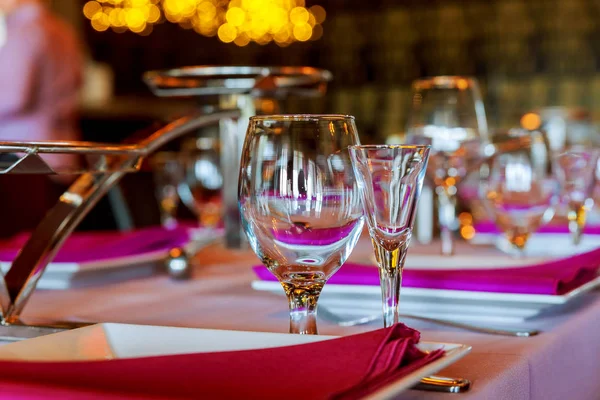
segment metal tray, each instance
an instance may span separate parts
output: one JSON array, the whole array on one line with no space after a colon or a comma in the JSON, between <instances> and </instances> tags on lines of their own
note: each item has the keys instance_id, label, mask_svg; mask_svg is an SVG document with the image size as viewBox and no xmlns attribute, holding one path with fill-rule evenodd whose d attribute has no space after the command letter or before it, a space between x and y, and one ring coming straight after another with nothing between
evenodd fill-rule
<instances>
[{"instance_id":1,"label":"metal tray","mask_svg":"<svg viewBox=\"0 0 600 400\"><path fill-rule=\"evenodd\" d=\"M167 97L225 95L232 94L250 94L254 96L264 96L281 97L293 94L304 96L319 96L325 92L327 82L332 79L332 75L329 71L310 67L262 67L240 66L190 66L174 69L147 72L144 76L145 81L155 95Z\"/></svg>"}]
</instances>

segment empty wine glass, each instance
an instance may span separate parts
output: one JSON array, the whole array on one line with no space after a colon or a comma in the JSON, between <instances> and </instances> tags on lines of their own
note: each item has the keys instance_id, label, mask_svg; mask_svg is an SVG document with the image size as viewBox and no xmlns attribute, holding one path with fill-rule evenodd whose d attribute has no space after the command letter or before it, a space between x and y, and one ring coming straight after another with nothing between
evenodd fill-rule
<instances>
[{"instance_id":1,"label":"empty wine glass","mask_svg":"<svg viewBox=\"0 0 600 400\"><path fill-rule=\"evenodd\" d=\"M218 140L212 137L201 137L195 140L195 147L192 149L187 149L185 153L185 187L180 188L180 193L184 199L187 199L186 204L191 203L192 210L197 216L201 228L214 229L221 223L223 212L222 192L223 180L219 157Z\"/></svg>"},{"instance_id":2,"label":"empty wine glass","mask_svg":"<svg viewBox=\"0 0 600 400\"><path fill-rule=\"evenodd\" d=\"M361 194L367 223L379 269L380 281L382 291L384 326L388 327L398 322L398 306L403 266L412 234L412 228L424 178L430 150L429 146L376 145L372 146L351 146L350 151L354 169Z\"/></svg>"},{"instance_id":3,"label":"empty wine glass","mask_svg":"<svg viewBox=\"0 0 600 400\"><path fill-rule=\"evenodd\" d=\"M459 225L456 214L457 188L460 182L483 161L483 146L487 141L487 126L484 107L476 80L468 77L452 76L438 76L414 81L412 87L412 103L407 128L408 142L412 144L431 144L431 152L427 172L428 180L434 185L437 201L438 220L440 228L443 255L451 255L454 251L453 236Z\"/></svg>"},{"instance_id":4,"label":"empty wine glass","mask_svg":"<svg viewBox=\"0 0 600 400\"><path fill-rule=\"evenodd\" d=\"M284 289L289 301L291 333L317 334L316 317L318 298L325 283L340 267L351 253L361 233L363 226L362 207L349 156L348 146L359 143L354 117L339 115L275 115L251 117L242 153L239 187L239 204L243 227L252 248L267 268L277 277Z\"/></svg>"},{"instance_id":5,"label":"empty wine glass","mask_svg":"<svg viewBox=\"0 0 600 400\"><path fill-rule=\"evenodd\" d=\"M582 235L586 220L586 214L593 206L593 191L596 181L595 176L598 159L598 150L589 147L581 146L573 146L567 148L556 156L557 175L561 184L561 203L567 206L567 213L569 230L574 244L577 245L581 242Z\"/></svg>"},{"instance_id":6,"label":"empty wine glass","mask_svg":"<svg viewBox=\"0 0 600 400\"><path fill-rule=\"evenodd\" d=\"M182 159L178 153L172 152L158 152L150 159L150 163L153 173L156 190L156 194L160 210L161 224L166 228L174 228L177 224L176 213L180 200L178 194L178 188L182 181L184 176Z\"/></svg>"},{"instance_id":7,"label":"empty wine glass","mask_svg":"<svg viewBox=\"0 0 600 400\"><path fill-rule=\"evenodd\" d=\"M505 235L512 247L514 256L522 256L529 237L543 224L549 221L553 216L557 202L558 184L556 177L553 173L551 152L545 135L539 131L529 131L521 129L514 129L497 135L494 140L497 151L489 162L489 175L482 181L480 186L482 198L486 207L495 220L496 224Z\"/></svg>"}]
</instances>

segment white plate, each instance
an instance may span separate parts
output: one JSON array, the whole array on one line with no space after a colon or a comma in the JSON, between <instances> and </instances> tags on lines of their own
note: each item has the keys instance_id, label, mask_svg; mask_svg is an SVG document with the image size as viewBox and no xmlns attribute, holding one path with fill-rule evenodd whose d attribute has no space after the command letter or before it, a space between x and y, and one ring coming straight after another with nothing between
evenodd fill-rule
<instances>
[{"instance_id":1,"label":"white plate","mask_svg":"<svg viewBox=\"0 0 600 400\"><path fill-rule=\"evenodd\" d=\"M159 261L164 260L167 254L166 249L142 254L87 262L60 262L50 263L38 283L37 288L54 290L81 287L92 284L102 284L146 277L157 273L161 268ZM0 261L0 268L4 274L9 270L11 263Z\"/></svg>"},{"instance_id":2,"label":"white plate","mask_svg":"<svg viewBox=\"0 0 600 400\"><path fill-rule=\"evenodd\" d=\"M287 334L165 327L105 323L0 346L0 360L39 361L77 361L131 358L150 356L222 351L268 348L300 344L333 339L334 336L293 335ZM413 386L423 377L432 375L466 355L471 350L470 346L460 344L429 342L421 342L418 347L425 351L432 351L442 348L446 351L443 357L426 365L410 374L393 382L367 397L370 399L388 399Z\"/></svg>"},{"instance_id":3,"label":"white plate","mask_svg":"<svg viewBox=\"0 0 600 400\"><path fill-rule=\"evenodd\" d=\"M37 285L37 289L45 289L56 290L119 282L132 279L138 279L151 276L165 271L163 262L168 254L168 249L94 261L80 262L53 262L48 265ZM208 235L205 231L198 230L192 233L194 240L185 246L192 252L205 245L221 237L221 233ZM0 261L0 271L5 274L11 266L11 262Z\"/></svg>"},{"instance_id":4,"label":"white plate","mask_svg":"<svg viewBox=\"0 0 600 400\"><path fill-rule=\"evenodd\" d=\"M435 318L469 322L518 323L536 316L553 306L563 305L600 285L599 277L563 295L547 295L500 293L414 288L401 288L400 306L401 312ZM366 316L381 312L381 291L378 286L360 285L344 285L326 284L318 302L336 314L351 316ZM285 295L279 282L263 281L253 281L251 286L256 290L265 291Z\"/></svg>"},{"instance_id":5,"label":"white plate","mask_svg":"<svg viewBox=\"0 0 600 400\"><path fill-rule=\"evenodd\" d=\"M528 240L524 253L525 257L538 258L551 258L566 257L590 251L600 247L600 235L594 234L584 234L581 241L578 245L574 245L569 234L563 233L534 233ZM479 245L494 245L506 254L513 254L514 250L508 241L503 235L490 233L478 233L471 241L472 244Z\"/></svg>"}]
</instances>

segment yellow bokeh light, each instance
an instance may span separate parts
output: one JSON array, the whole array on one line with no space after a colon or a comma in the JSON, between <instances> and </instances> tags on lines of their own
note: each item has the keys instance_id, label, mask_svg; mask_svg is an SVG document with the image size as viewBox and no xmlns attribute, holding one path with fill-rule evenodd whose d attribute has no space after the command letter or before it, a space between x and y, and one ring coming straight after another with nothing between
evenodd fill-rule
<instances>
[{"instance_id":1,"label":"yellow bokeh light","mask_svg":"<svg viewBox=\"0 0 600 400\"><path fill-rule=\"evenodd\" d=\"M246 34L242 34L238 36L237 36L234 42L236 45L241 47L245 46L249 44L251 40Z\"/></svg>"},{"instance_id":2,"label":"yellow bokeh light","mask_svg":"<svg viewBox=\"0 0 600 400\"><path fill-rule=\"evenodd\" d=\"M289 18L292 23L296 25L303 25L307 23L309 19L309 14L307 10L305 8L301 7L296 7L291 10L289 14Z\"/></svg>"},{"instance_id":3,"label":"yellow bokeh light","mask_svg":"<svg viewBox=\"0 0 600 400\"><path fill-rule=\"evenodd\" d=\"M225 43L229 43L234 41L237 36L237 29L232 25L228 23L222 24L219 28L217 33L220 40Z\"/></svg>"},{"instance_id":4,"label":"yellow bokeh light","mask_svg":"<svg viewBox=\"0 0 600 400\"><path fill-rule=\"evenodd\" d=\"M523 115L520 121L521 125L524 129L530 130L534 130L538 129L541 125L541 120L540 116L536 113L528 113Z\"/></svg>"},{"instance_id":5,"label":"yellow bokeh light","mask_svg":"<svg viewBox=\"0 0 600 400\"><path fill-rule=\"evenodd\" d=\"M317 5L315 5L309 8L309 12L313 15L315 19L317 24L321 24L325 21L326 17L326 13L325 9L321 6Z\"/></svg>"},{"instance_id":6,"label":"yellow bokeh light","mask_svg":"<svg viewBox=\"0 0 600 400\"><path fill-rule=\"evenodd\" d=\"M83 13L86 18L91 19L92 19L94 15L98 12L101 12L102 8L102 6L96 1L89 1L84 5L83 9Z\"/></svg>"},{"instance_id":7,"label":"yellow bokeh light","mask_svg":"<svg viewBox=\"0 0 600 400\"><path fill-rule=\"evenodd\" d=\"M244 23L245 19L245 12L240 8L236 7L232 7L227 11L226 15L226 19L228 23L236 27L240 26Z\"/></svg>"},{"instance_id":8,"label":"yellow bokeh light","mask_svg":"<svg viewBox=\"0 0 600 400\"><path fill-rule=\"evenodd\" d=\"M251 41L264 45L273 41L282 47L297 41L318 40L324 32L320 25L325 19L326 13L322 6L314 5L307 10L304 0L89 0L83 6L83 15L90 20L92 28L98 31L104 31L110 28L116 32L130 31L147 37L152 31L154 25L166 20L187 29L193 29L198 33L205 36L218 36L220 40L226 43L232 42L238 46L247 46Z\"/></svg>"},{"instance_id":9,"label":"yellow bokeh light","mask_svg":"<svg viewBox=\"0 0 600 400\"><path fill-rule=\"evenodd\" d=\"M299 25L295 25L293 29L293 35L296 40L301 41L306 41L310 39L312 35L312 27L306 23Z\"/></svg>"}]
</instances>

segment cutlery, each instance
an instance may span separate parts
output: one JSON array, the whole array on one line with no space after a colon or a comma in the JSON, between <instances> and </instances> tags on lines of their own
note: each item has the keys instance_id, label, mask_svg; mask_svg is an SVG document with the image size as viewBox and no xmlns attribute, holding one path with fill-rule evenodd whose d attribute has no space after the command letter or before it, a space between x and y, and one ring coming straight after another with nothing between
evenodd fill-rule
<instances>
[{"instance_id":1,"label":"cutlery","mask_svg":"<svg viewBox=\"0 0 600 400\"><path fill-rule=\"evenodd\" d=\"M412 389L419 390L440 392L453 393L460 393L468 391L470 388L471 383L468 379L460 378L455 378L439 376L429 376L421 379L419 383L415 385Z\"/></svg>"},{"instance_id":2,"label":"cutlery","mask_svg":"<svg viewBox=\"0 0 600 400\"><path fill-rule=\"evenodd\" d=\"M538 335L541 332L538 330L527 330L523 329L517 330L491 328L475 325L441 319L432 318L406 314L400 314L402 318L418 320L462 329L475 332L488 334L517 337L529 337ZM348 327L366 324L381 318L381 315L373 315L361 317L355 319L345 320L322 306L318 310L318 314L340 326Z\"/></svg>"}]
</instances>

